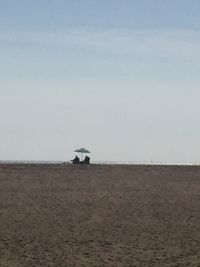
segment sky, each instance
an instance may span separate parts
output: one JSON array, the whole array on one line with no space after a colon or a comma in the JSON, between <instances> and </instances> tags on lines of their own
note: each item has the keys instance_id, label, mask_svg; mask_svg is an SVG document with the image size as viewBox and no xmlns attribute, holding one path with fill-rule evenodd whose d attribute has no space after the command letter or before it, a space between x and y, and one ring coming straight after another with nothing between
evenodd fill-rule
<instances>
[{"instance_id":1,"label":"sky","mask_svg":"<svg viewBox=\"0 0 200 267\"><path fill-rule=\"evenodd\" d=\"M199 149L200 145L200 126L199 122L200 108L200 47L200 0L174 0L60 0L0 0L0 160L57 160L68 161L73 157L75 148L85 147L91 151L91 159L95 161L149 162L172 163L200 163Z\"/></svg>"}]
</instances>

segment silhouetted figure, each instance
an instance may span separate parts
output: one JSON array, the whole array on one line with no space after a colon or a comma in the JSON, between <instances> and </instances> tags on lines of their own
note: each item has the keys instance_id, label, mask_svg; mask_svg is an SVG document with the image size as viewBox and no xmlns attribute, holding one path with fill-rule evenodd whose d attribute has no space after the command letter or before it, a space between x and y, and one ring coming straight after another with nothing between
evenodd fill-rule
<instances>
[{"instance_id":1,"label":"silhouetted figure","mask_svg":"<svg viewBox=\"0 0 200 267\"><path fill-rule=\"evenodd\" d=\"M85 164L89 164L90 162L90 157L86 156L85 157L85 158L83 162Z\"/></svg>"},{"instance_id":2,"label":"silhouetted figure","mask_svg":"<svg viewBox=\"0 0 200 267\"><path fill-rule=\"evenodd\" d=\"M78 156L77 156L72 160L73 164L79 164L80 162L80 160Z\"/></svg>"}]
</instances>

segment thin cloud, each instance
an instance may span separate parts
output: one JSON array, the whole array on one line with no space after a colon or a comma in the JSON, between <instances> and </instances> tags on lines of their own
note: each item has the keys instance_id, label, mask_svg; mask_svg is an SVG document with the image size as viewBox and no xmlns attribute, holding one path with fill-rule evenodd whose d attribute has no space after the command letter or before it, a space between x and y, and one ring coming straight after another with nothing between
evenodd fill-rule
<instances>
[{"instance_id":1,"label":"thin cloud","mask_svg":"<svg viewBox=\"0 0 200 267\"><path fill-rule=\"evenodd\" d=\"M76 28L74 29L69 29L57 32L0 32L0 43L7 42L22 43L26 45L32 44L44 46L51 46L62 47L68 49L78 49L120 56L126 56L161 57L165 58L166 57L182 58L187 59L199 57L200 33L196 31L174 30L160 30L138 31L122 29L104 30L81 29Z\"/></svg>"}]
</instances>

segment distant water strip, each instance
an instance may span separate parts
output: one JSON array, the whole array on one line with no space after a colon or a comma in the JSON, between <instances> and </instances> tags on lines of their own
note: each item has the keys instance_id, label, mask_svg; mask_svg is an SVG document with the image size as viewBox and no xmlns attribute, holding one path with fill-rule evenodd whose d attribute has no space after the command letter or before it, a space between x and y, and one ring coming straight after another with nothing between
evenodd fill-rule
<instances>
[{"instance_id":1,"label":"distant water strip","mask_svg":"<svg viewBox=\"0 0 200 267\"><path fill-rule=\"evenodd\" d=\"M66 162L63 161L30 161L16 160L18 161L12 160L0 160L0 164L46 164L44 165L49 164L62 164Z\"/></svg>"},{"instance_id":2,"label":"distant water strip","mask_svg":"<svg viewBox=\"0 0 200 267\"><path fill-rule=\"evenodd\" d=\"M190 162L186 163L166 162L168 163L162 162L152 162L154 161L146 162L128 161L91 161L91 164L110 165L186 165L195 166L200 165L200 162L188 163ZM54 165L68 164L71 162L67 161L43 161L31 160L33 161L25 160L0 160L0 165L3 164L24 164L45 165L49 165L56 164Z\"/></svg>"}]
</instances>

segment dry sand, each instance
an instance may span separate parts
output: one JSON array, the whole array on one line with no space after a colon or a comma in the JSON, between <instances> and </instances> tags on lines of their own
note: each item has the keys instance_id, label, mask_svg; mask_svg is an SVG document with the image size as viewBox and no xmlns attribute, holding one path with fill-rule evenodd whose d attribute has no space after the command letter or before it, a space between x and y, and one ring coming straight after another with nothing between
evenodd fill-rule
<instances>
[{"instance_id":1,"label":"dry sand","mask_svg":"<svg viewBox=\"0 0 200 267\"><path fill-rule=\"evenodd\" d=\"M162 266L182 266L200 266L200 167L194 166L154 166L92 165L88 166L58 165L51 165L47 166L33 165L6 166L0 165L0 267L27 266L40 266L44 267L49 266L64 267L77 266L125 266Z\"/></svg>"}]
</instances>

